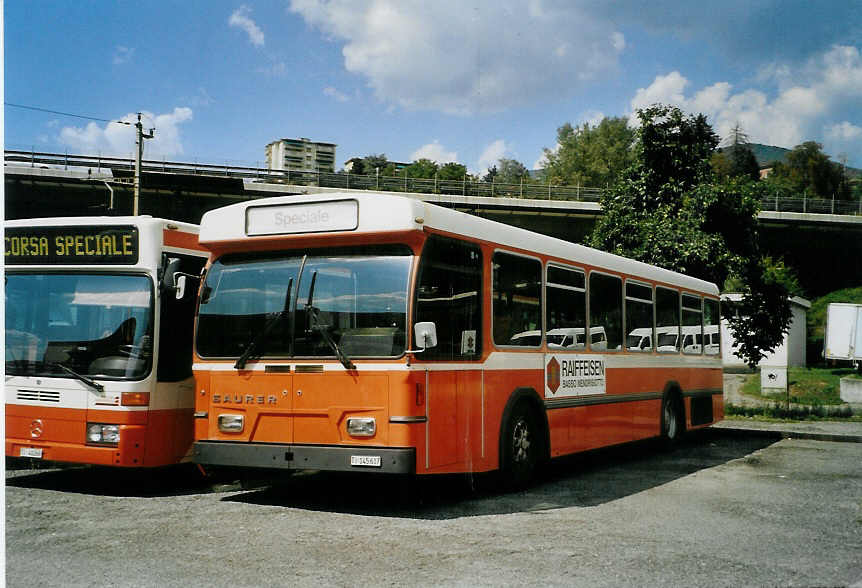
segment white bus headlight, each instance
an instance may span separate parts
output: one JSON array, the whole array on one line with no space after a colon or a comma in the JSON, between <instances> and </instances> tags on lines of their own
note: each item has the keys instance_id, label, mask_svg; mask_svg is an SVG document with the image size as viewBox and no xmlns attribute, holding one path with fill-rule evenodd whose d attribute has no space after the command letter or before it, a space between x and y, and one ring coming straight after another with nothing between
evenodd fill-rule
<instances>
[{"instance_id":1,"label":"white bus headlight","mask_svg":"<svg viewBox=\"0 0 862 588\"><path fill-rule=\"evenodd\" d=\"M244 425L244 419L243 415L227 414L220 414L218 417L218 427L220 431L230 433L239 433L243 431Z\"/></svg>"},{"instance_id":2,"label":"white bus headlight","mask_svg":"<svg viewBox=\"0 0 862 588\"><path fill-rule=\"evenodd\" d=\"M372 417L365 417L361 418L347 418L347 432L352 436L373 436L376 432L376 420Z\"/></svg>"},{"instance_id":3,"label":"white bus headlight","mask_svg":"<svg viewBox=\"0 0 862 588\"><path fill-rule=\"evenodd\" d=\"M115 424L88 423L86 435L87 443L93 444L110 445L118 445L120 436L120 426Z\"/></svg>"}]
</instances>

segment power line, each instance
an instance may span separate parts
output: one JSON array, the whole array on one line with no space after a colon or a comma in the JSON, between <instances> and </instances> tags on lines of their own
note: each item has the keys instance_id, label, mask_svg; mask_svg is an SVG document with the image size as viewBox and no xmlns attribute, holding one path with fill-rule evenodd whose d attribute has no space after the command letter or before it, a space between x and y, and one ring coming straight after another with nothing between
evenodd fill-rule
<instances>
[{"instance_id":1,"label":"power line","mask_svg":"<svg viewBox=\"0 0 862 588\"><path fill-rule=\"evenodd\" d=\"M63 112L42 108L31 106L17 104L6 102L4 100L4 105L7 106L24 109L72 117L109 123L132 125L132 123L123 121L111 120L75 114Z\"/></svg>"}]
</instances>

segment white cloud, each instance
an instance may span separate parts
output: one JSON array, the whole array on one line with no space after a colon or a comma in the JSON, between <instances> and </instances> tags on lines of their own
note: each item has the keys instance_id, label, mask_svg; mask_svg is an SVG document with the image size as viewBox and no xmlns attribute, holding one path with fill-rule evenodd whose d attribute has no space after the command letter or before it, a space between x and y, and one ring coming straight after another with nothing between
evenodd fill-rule
<instances>
[{"instance_id":1,"label":"white cloud","mask_svg":"<svg viewBox=\"0 0 862 588\"><path fill-rule=\"evenodd\" d=\"M827 137L847 142L862 141L854 132L861 120L838 123L828 119L836 113L847 111L853 116L859 116L858 101L862 93L862 57L856 47L835 47L796 70L780 63L763 69L759 77L761 82L772 80L777 88L772 96L761 90L748 89L734 93L734 88L728 82L720 82L700 90L693 95L685 95L689 81L677 71L656 78L649 87L638 89L630 104L633 111L658 102L673 104L689 112L706 114L716 132L722 137L726 137L737 123L753 141L787 147L821 136L821 129L828 128Z\"/></svg>"},{"instance_id":2,"label":"white cloud","mask_svg":"<svg viewBox=\"0 0 862 588\"><path fill-rule=\"evenodd\" d=\"M132 59L136 49L123 46L116 46L113 58L113 65L120 65L126 63Z\"/></svg>"},{"instance_id":3,"label":"white cloud","mask_svg":"<svg viewBox=\"0 0 862 588\"><path fill-rule=\"evenodd\" d=\"M450 162L457 162L457 152L448 151L436 140L433 142L422 146L411 154L411 161L415 161L419 159L428 159L439 164L444 164Z\"/></svg>"},{"instance_id":4,"label":"white cloud","mask_svg":"<svg viewBox=\"0 0 862 588\"><path fill-rule=\"evenodd\" d=\"M498 139L485 147L480 156L477 162L477 166L481 173L483 173L491 167L497 164L500 159L504 157L510 150L503 139Z\"/></svg>"},{"instance_id":5,"label":"white cloud","mask_svg":"<svg viewBox=\"0 0 862 588\"><path fill-rule=\"evenodd\" d=\"M264 45L264 34L254 21L249 16L251 10L247 5L242 5L232 13L228 20L229 26L238 28L244 31L248 34L249 40L253 45L260 47Z\"/></svg>"},{"instance_id":6,"label":"white cloud","mask_svg":"<svg viewBox=\"0 0 862 588\"><path fill-rule=\"evenodd\" d=\"M862 138L862 127L857 126L847 121L840 123L828 126L825 130L826 137L832 140L839 141L848 141Z\"/></svg>"},{"instance_id":7,"label":"white cloud","mask_svg":"<svg viewBox=\"0 0 862 588\"><path fill-rule=\"evenodd\" d=\"M98 154L120 156L131 156L135 149L135 130L133 124L137 121L137 114L130 113L119 119L133 125L108 123L103 126L91 121L84 127L65 127L61 129L58 138L59 142L71 151L84 154ZM158 115L144 111L141 116L145 131L155 126L155 135L153 139L145 140L145 158L172 157L184 153L180 136L180 125L192 119L193 111L186 107L177 107L172 112Z\"/></svg>"},{"instance_id":8,"label":"white cloud","mask_svg":"<svg viewBox=\"0 0 862 588\"><path fill-rule=\"evenodd\" d=\"M664 76L657 76L651 85L646 88L639 88L636 92L635 96L631 101L631 106L633 111L639 108L644 108L656 103L667 103L679 105L685 102L684 91L685 87L689 84L688 80L677 71L674 71Z\"/></svg>"},{"instance_id":9,"label":"white cloud","mask_svg":"<svg viewBox=\"0 0 862 588\"><path fill-rule=\"evenodd\" d=\"M592 80L615 73L618 55L625 48L625 39L609 19L593 16L590 8L562 0L524 2L519 0L439 0L432 2L420 0L291 0L290 9L333 41L341 44L345 69L364 77L380 100L410 110L436 110L453 114L495 112L536 100L569 96Z\"/></svg>"},{"instance_id":10,"label":"white cloud","mask_svg":"<svg viewBox=\"0 0 862 588\"><path fill-rule=\"evenodd\" d=\"M343 103L348 101L349 97L335 88L330 86L323 88L323 94L334 99L339 102Z\"/></svg>"}]
</instances>

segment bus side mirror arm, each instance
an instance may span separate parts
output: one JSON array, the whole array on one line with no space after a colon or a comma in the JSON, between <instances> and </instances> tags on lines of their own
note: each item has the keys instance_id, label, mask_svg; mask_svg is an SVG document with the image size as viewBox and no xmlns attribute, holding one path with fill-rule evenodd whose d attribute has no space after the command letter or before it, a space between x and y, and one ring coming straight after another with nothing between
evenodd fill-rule
<instances>
[{"instance_id":1,"label":"bus side mirror arm","mask_svg":"<svg viewBox=\"0 0 862 588\"><path fill-rule=\"evenodd\" d=\"M164 269L160 283L162 291L167 292L171 292L178 301L185 297L187 288L187 279L199 279L201 277L179 271L182 261L178 258L168 258Z\"/></svg>"}]
</instances>

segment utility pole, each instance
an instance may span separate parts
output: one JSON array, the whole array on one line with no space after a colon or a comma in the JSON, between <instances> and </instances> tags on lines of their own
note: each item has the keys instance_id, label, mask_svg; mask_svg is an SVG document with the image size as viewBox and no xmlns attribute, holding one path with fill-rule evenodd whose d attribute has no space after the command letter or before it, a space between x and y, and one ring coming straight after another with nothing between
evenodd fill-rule
<instances>
[{"instance_id":1,"label":"utility pole","mask_svg":"<svg viewBox=\"0 0 862 588\"><path fill-rule=\"evenodd\" d=\"M143 139L153 139L155 128L149 129L149 133L144 133L141 118L141 113L137 113L137 122L135 123L136 133L136 154L134 180L134 190L133 215L136 216L139 214L139 203L141 176L141 163L143 152Z\"/></svg>"}]
</instances>

